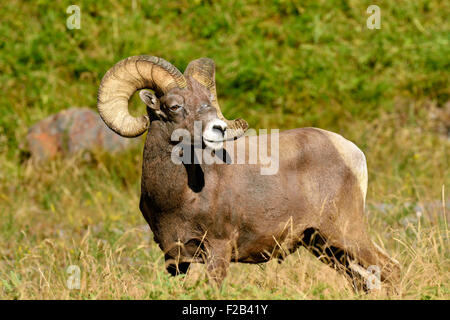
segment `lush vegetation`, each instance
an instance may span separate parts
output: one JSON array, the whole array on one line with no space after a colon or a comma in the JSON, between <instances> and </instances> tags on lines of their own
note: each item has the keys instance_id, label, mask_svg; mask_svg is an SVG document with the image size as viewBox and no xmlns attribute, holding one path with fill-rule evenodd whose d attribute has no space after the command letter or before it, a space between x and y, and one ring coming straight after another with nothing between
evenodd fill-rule
<instances>
[{"instance_id":1,"label":"lush vegetation","mask_svg":"<svg viewBox=\"0 0 450 320\"><path fill-rule=\"evenodd\" d=\"M450 65L450 2L434 0L402 1L272 1L161 1L36 1L30 2L11 0L0 3L0 298L13 299L36 298L77 299L118 298L174 299L195 298L284 299L375 298L450 299L450 266L448 216L449 189ZM162 56L183 71L190 60L203 56L216 60L218 95L227 118L244 117L253 128L287 128L315 126L340 133L357 144L366 154L369 169L368 220L373 238L402 263L403 275L398 294L388 297L384 291L356 295L344 278L301 249L280 265L274 262L259 266L234 264L222 289L212 288L205 282L203 266L195 266L187 277L170 278L164 270L163 254L155 244L138 208L142 147L120 155L96 153L89 158L58 159L38 166L27 160L24 142L28 127L46 116L72 106L87 106L95 110L98 84L105 71L121 58L139 54ZM75 3L81 7L81 30L68 30L66 7ZM381 30L366 28L367 6L377 3L381 9ZM81 269L81 290L69 290L66 286L68 265L78 265ZM133 98L133 113L143 113L142 105Z\"/></svg>"}]
</instances>

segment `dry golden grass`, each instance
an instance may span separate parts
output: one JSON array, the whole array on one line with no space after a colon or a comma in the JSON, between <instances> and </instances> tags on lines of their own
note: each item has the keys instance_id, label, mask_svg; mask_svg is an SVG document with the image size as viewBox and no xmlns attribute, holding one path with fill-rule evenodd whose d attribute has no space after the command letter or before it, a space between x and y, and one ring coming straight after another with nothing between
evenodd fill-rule
<instances>
[{"instance_id":1,"label":"dry golden grass","mask_svg":"<svg viewBox=\"0 0 450 320\"><path fill-rule=\"evenodd\" d=\"M254 265L232 264L224 286L220 290L210 286L206 280L204 265L193 265L187 276L172 278L164 271L163 255L154 243L149 242L149 231L143 227L132 228L119 235L113 244L95 234L89 226L85 232L71 239L55 237L46 239L35 245L30 245L26 233L22 232L23 238L20 243L8 249L2 249L2 255L10 259L3 259L0 266L2 285L2 299L12 299L155 299L325 299L448 299L449 268L448 253L448 234L436 226L425 227L417 225L407 229L416 232L416 237L413 241L403 230L394 230L390 241L396 249L387 248L401 263L403 268L402 279L397 295L389 295L383 290L359 295L354 292L346 279L327 266L319 262L303 249L291 255L281 265L274 261L258 266ZM81 288L77 290L68 290L66 283L69 276L65 270L70 265L78 265L81 270Z\"/></svg>"}]
</instances>

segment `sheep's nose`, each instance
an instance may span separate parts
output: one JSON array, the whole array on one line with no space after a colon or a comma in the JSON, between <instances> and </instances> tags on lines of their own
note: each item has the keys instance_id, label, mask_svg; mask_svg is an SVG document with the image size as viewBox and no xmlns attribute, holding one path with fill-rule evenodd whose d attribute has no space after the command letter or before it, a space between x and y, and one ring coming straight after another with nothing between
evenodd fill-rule
<instances>
[{"instance_id":1,"label":"sheep's nose","mask_svg":"<svg viewBox=\"0 0 450 320\"><path fill-rule=\"evenodd\" d=\"M218 123L215 123L212 127L213 131L215 129L220 131L223 135L225 131L227 126L226 123L222 122Z\"/></svg>"}]
</instances>

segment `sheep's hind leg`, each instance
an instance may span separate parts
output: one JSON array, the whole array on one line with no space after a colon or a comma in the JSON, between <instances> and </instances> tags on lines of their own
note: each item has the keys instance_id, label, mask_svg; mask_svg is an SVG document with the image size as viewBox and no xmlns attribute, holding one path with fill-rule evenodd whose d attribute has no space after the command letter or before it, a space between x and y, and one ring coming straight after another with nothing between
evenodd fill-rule
<instances>
[{"instance_id":1,"label":"sheep's hind leg","mask_svg":"<svg viewBox=\"0 0 450 320\"><path fill-rule=\"evenodd\" d=\"M354 272L349 267L349 258L347 253L342 248L332 245L314 228L309 228L304 232L301 244L322 262L328 265L347 277L353 285L355 291L365 290L366 289L361 281L358 281L354 276Z\"/></svg>"},{"instance_id":2,"label":"sheep's hind leg","mask_svg":"<svg viewBox=\"0 0 450 320\"><path fill-rule=\"evenodd\" d=\"M377 245L373 242L367 239L362 246L357 244L352 251L353 259L349 261L348 266L352 271L353 276L363 280L365 285L365 290L380 289L382 282L387 284L386 288L391 295L399 292L398 287L400 280L400 267L399 263L388 255ZM350 251L353 248L349 248Z\"/></svg>"},{"instance_id":3,"label":"sheep's hind leg","mask_svg":"<svg viewBox=\"0 0 450 320\"><path fill-rule=\"evenodd\" d=\"M321 261L331 266L348 278L352 284L355 291L362 291L366 292L372 289L378 289L381 281L386 281L391 285L389 289L394 288L399 278L400 269L397 262L391 258L372 242L365 237L355 242L347 238L338 240L329 238L312 228L305 230L302 244L314 254Z\"/></svg>"},{"instance_id":4,"label":"sheep's hind leg","mask_svg":"<svg viewBox=\"0 0 450 320\"><path fill-rule=\"evenodd\" d=\"M346 256L345 267L351 271L347 272L352 278L354 282L358 282L362 283L361 287L366 291L373 289L380 289L381 282L387 284L386 288L390 293L394 293L398 291L398 284L400 280L400 264L394 259L393 259L371 240L364 228L360 228L358 233L358 226L356 225L351 228L352 232L332 230L329 234L323 234L328 242L338 247L344 251Z\"/></svg>"}]
</instances>

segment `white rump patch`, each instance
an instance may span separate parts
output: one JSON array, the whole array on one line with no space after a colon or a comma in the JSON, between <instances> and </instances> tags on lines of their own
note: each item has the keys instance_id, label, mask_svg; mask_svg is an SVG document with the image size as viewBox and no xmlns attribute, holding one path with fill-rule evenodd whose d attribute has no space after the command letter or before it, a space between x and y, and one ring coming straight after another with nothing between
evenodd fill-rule
<instances>
[{"instance_id":1,"label":"white rump patch","mask_svg":"<svg viewBox=\"0 0 450 320\"><path fill-rule=\"evenodd\" d=\"M340 135L326 130L318 129L327 134L334 146L335 146L344 162L356 177L363 195L363 199L364 203L366 198L368 181L368 176L366 159L364 153L352 142L346 139Z\"/></svg>"}]
</instances>

